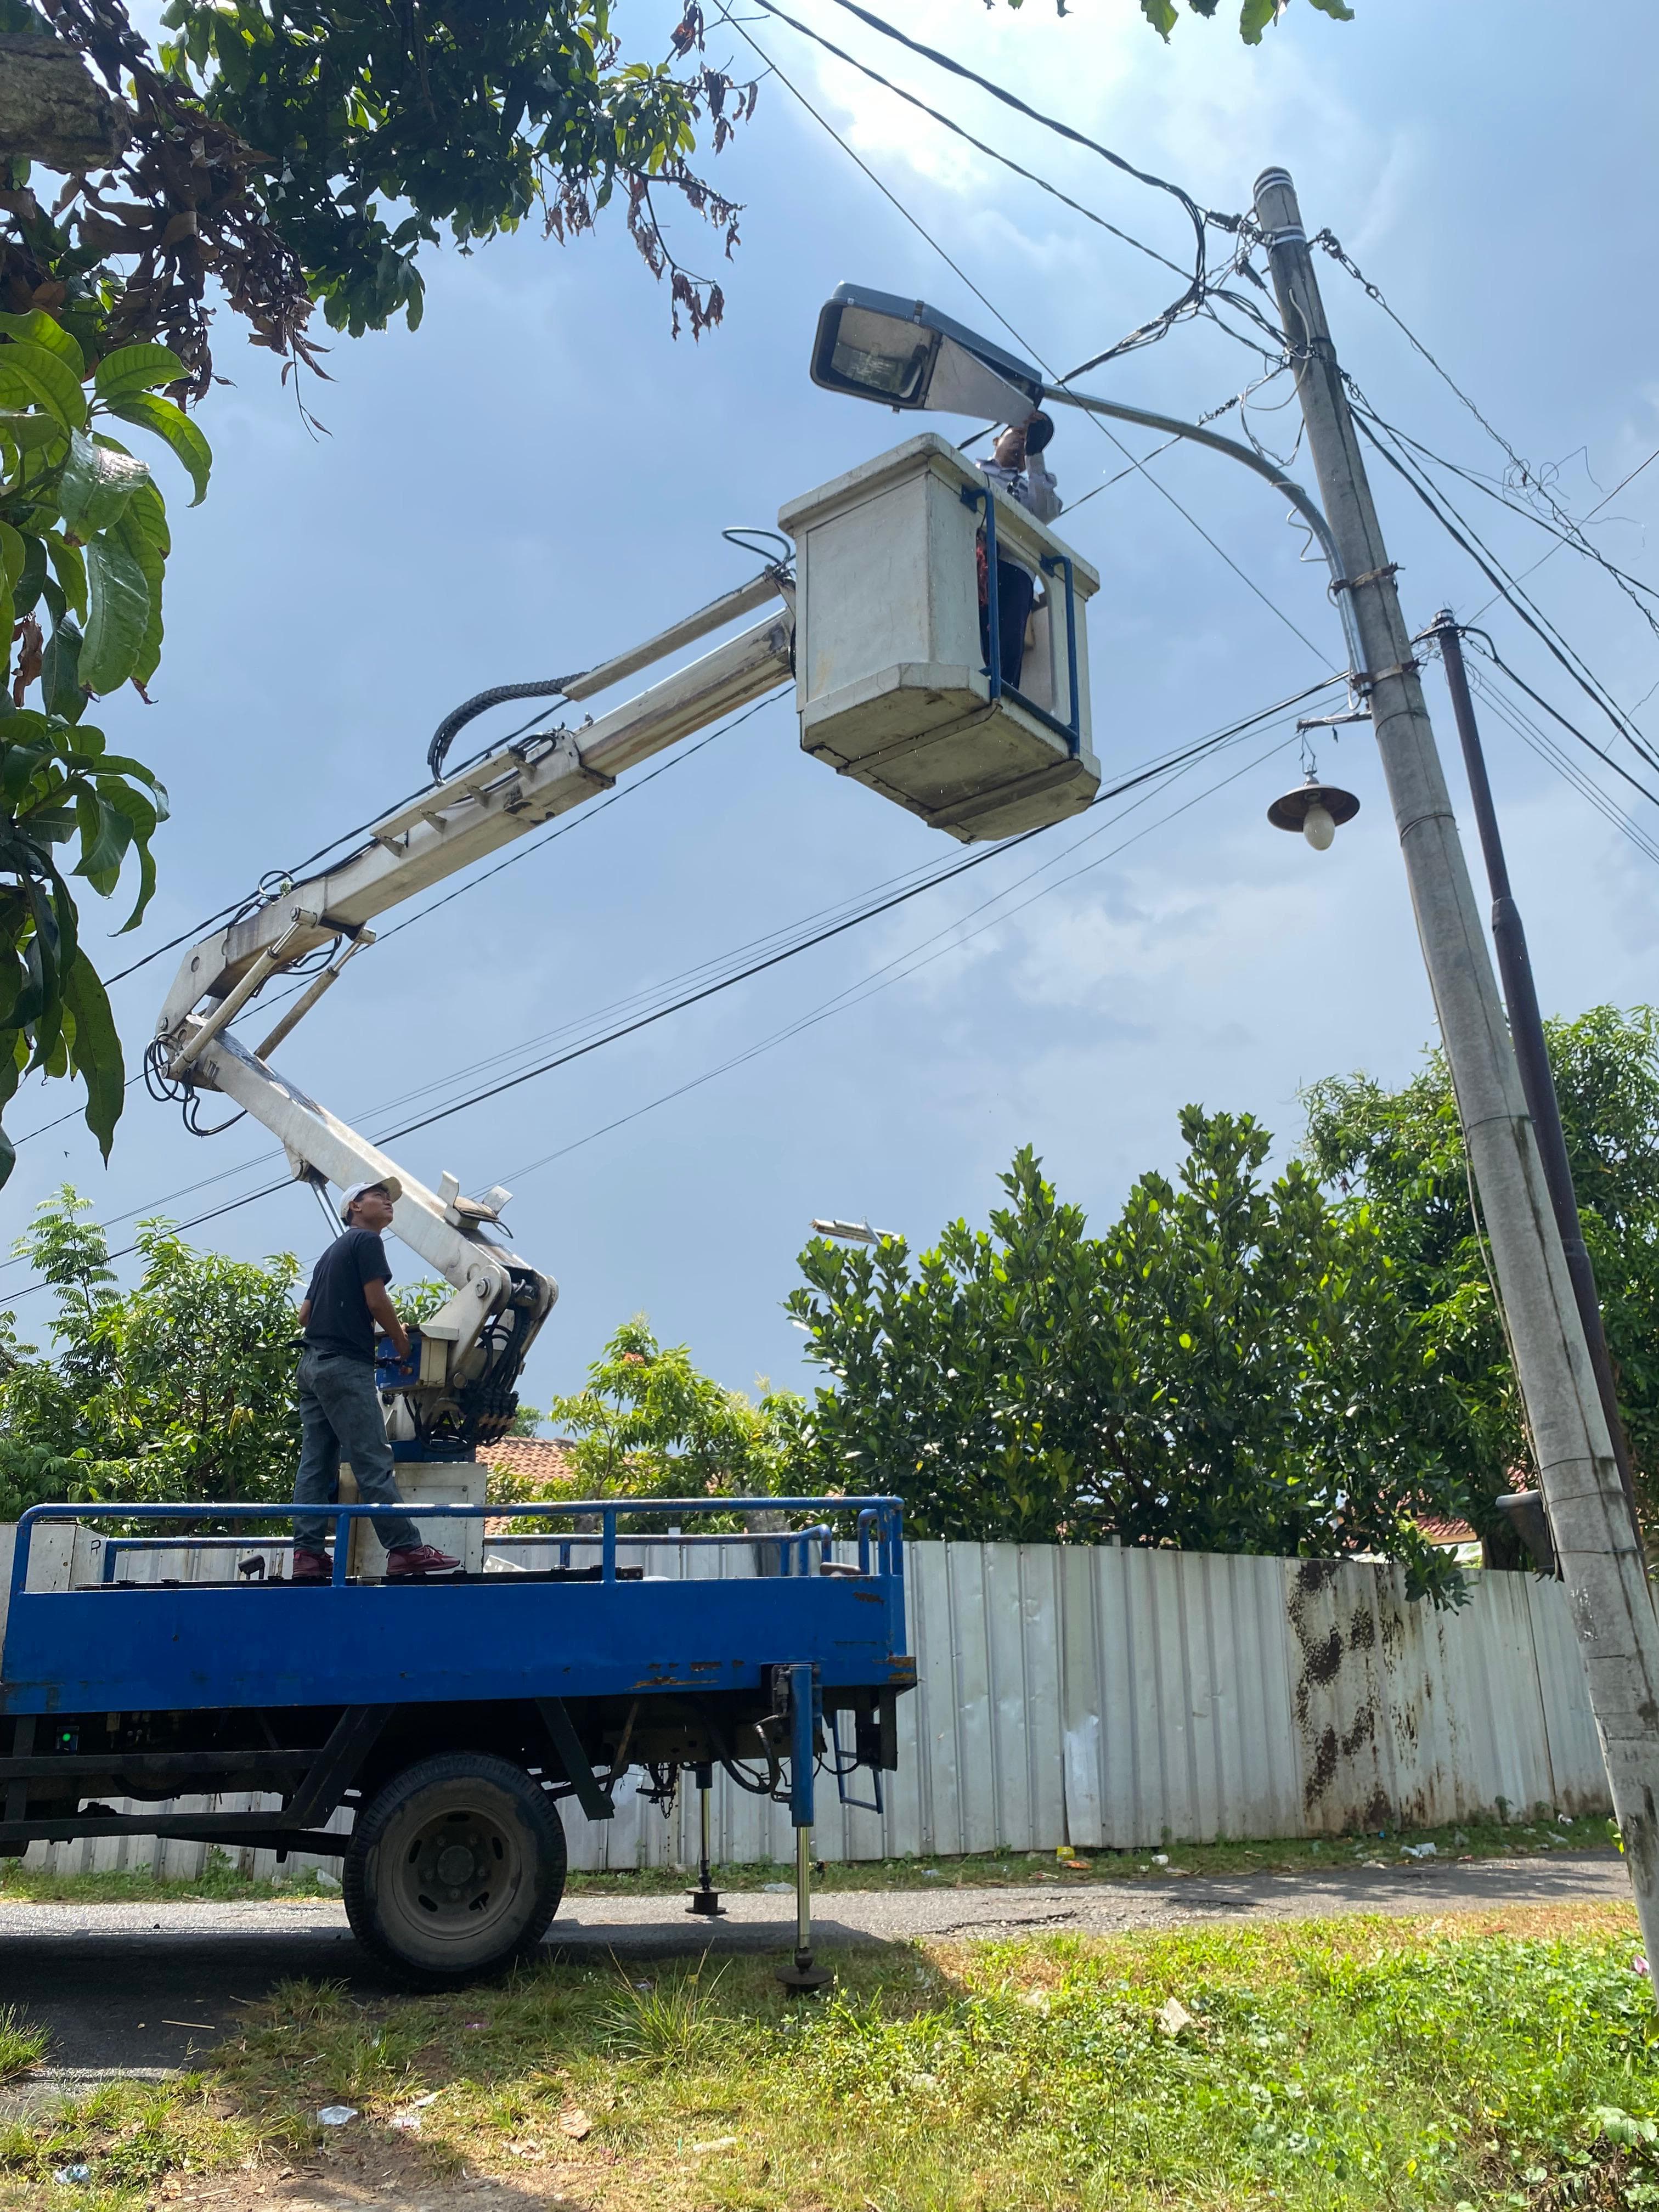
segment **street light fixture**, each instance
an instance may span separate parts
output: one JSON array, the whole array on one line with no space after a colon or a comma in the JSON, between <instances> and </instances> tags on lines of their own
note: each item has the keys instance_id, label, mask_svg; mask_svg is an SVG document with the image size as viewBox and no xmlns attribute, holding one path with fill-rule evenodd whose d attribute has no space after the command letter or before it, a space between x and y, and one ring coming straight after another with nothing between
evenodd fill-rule
<instances>
[{"instance_id":1,"label":"street light fixture","mask_svg":"<svg viewBox=\"0 0 1659 2212\"><path fill-rule=\"evenodd\" d=\"M1352 819L1359 810L1360 801L1355 795L1340 787L1325 786L1311 775L1304 784L1277 799L1267 811L1267 819L1275 827L1291 833L1300 830L1314 850L1327 851L1334 839L1336 828Z\"/></svg>"},{"instance_id":2,"label":"street light fixture","mask_svg":"<svg viewBox=\"0 0 1659 2212\"><path fill-rule=\"evenodd\" d=\"M834 1218L814 1218L810 1224L814 1234L833 1239L874 1244L890 1240L894 1233L873 1230L867 1222L853 1223Z\"/></svg>"},{"instance_id":3,"label":"street light fixture","mask_svg":"<svg viewBox=\"0 0 1659 2212\"><path fill-rule=\"evenodd\" d=\"M1045 400L1199 443L1230 456L1266 479L1285 497L1316 538L1328 562L1352 669L1364 667L1339 550L1322 508L1310 495L1264 454L1201 426L1084 393L1047 381L1041 371L925 302L843 283L820 312L810 372L820 387L903 411L927 410L969 415L983 420L1023 422Z\"/></svg>"}]
</instances>

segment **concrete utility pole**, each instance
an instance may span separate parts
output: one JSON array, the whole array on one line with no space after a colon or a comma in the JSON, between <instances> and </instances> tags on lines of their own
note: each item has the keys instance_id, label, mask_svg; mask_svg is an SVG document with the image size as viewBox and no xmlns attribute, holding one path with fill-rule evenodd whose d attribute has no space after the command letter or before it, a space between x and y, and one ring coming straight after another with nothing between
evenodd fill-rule
<instances>
[{"instance_id":1,"label":"concrete utility pole","mask_svg":"<svg viewBox=\"0 0 1659 2212\"><path fill-rule=\"evenodd\" d=\"M1286 171L1272 167L1258 179L1255 196L1327 519L1338 544L1365 660L1358 675L1368 696L1399 832L1420 940L1493 1259L1555 1544L1567 1589L1648 1954L1659 1966L1659 1630L1614 1459L1602 1407L1413 657L1318 290L1294 188Z\"/></svg>"}]
</instances>

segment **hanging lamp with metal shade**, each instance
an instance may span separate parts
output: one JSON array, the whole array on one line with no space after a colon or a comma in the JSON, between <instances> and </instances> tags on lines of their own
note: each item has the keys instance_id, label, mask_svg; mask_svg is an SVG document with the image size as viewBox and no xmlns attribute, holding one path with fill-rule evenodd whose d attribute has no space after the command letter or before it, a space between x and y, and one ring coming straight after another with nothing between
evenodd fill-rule
<instances>
[{"instance_id":1,"label":"hanging lamp with metal shade","mask_svg":"<svg viewBox=\"0 0 1659 2212\"><path fill-rule=\"evenodd\" d=\"M1361 807L1358 797L1341 788L1322 782L1311 776L1307 782L1277 799L1267 810L1267 819L1277 828L1291 833L1300 831L1315 849L1323 851L1330 846L1336 829L1353 818Z\"/></svg>"}]
</instances>

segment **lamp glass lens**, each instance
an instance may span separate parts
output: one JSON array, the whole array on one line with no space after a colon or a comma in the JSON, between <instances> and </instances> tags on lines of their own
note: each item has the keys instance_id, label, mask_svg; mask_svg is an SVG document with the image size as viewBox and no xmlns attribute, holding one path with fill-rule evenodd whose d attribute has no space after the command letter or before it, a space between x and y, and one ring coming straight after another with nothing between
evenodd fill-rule
<instances>
[{"instance_id":1,"label":"lamp glass lens","mask_svg":"<svg viewBox=\"0 0 1659 2212\"><path fill-rule=\"evenodd\" d=\"M1322 851L1329 848L1335 834L1335 823L1328 811L1322 804L1315 803L1308 808L1304 818L1303 831L1307 841L1314 849Z\"/></svg>"}]
</instances>

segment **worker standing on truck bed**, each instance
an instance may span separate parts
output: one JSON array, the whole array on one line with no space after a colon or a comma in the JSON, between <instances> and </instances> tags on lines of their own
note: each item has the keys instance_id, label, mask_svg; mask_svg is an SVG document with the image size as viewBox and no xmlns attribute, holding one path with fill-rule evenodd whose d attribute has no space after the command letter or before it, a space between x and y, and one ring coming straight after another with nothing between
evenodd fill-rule
<instances>
[{"instance_id":1,"label":"worker standing on truck bed","mask_svg":"<svg viewBox=\"0 0 1659 2212\"><path fill-rule=\"evenodd\" d=\"M380 1232L391 1224L401 1185L390 1176L380 1182L354 1184L344 1192L339 1210L347 1227L317 1261L299 1316L305 1337L297 1379L302 1447L294 1492L296 1506L337 1504L342 1455L349 1464L362 1501L380 1505L400 1501L375 1376L376 1325L392 1340L400 1358L409 1357L409 1337L386 1289L392 1277ZM456 1570L458 1559L422 1541L412 1520L379 1516L371 1523L387 1551L386 1578L395 1580ZM328 1518L320 1515L296 1515L292 1573L295 1583L326 1583L331 1579L331 1564L325 1548Z\"/></svg>"}]
</instances>

